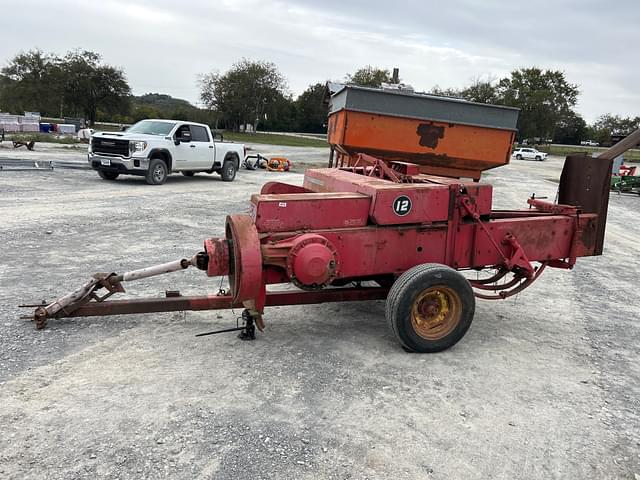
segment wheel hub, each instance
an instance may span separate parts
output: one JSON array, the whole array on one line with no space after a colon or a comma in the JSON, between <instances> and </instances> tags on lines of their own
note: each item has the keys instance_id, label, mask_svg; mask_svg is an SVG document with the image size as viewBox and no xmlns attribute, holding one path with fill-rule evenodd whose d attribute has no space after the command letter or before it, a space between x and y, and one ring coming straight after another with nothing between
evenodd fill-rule
<instances>
[{"instance_id":1,"label":"wheel hub","mask_svg":"<svg viewBox=\"0 0 640 480\"><path fill-rule=\"evenodd\" d=\"M437 286L425 290L416 297L411 310L411 322L416 333L423 338L431 340L436 340L444 337L450 333L456 327L459 322L461 311L461 303L460 298L457 293L448 287L442 286Z\"/></svg>"},{"instance_id":2,"label":"wheel hub","mask_svg":"<svg viewBox=\"0 0 640 480\"><path fill-rule=\"evenodd\" d=\"M158 181L162 180L164 171L162 167L158 165L154 168L153 173L153 175L155 180Z\"/></svg>"}]
</instances>

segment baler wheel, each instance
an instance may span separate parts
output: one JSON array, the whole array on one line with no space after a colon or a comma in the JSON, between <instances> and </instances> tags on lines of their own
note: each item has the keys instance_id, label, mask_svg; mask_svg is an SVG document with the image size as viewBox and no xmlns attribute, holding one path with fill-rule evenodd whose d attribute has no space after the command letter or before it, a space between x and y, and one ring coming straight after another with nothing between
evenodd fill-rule
<instances>
[{"instance_id":1,"label":"baler wheel","mask_svg":"<svg viewBox=\"0 0 640 480\"><path fill-rule=\"evenodd\" d=\"M464 276L447 266L438 264L423 264L412 268L403 273L392 286L386 301L386 318L394 334L405 349L409 351L423 353L439 352L452 346L463 337L471 324L475 309L475 298L471 286Z\"/></svg>"}]
</instances>

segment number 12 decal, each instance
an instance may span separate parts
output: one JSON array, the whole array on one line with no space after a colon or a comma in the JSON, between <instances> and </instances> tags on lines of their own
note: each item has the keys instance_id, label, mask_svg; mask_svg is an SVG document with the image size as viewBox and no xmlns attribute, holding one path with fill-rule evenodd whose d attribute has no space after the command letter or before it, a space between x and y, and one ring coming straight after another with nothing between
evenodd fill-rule
<instances>
[{"instance_id":1,"label":"number 12 decal","mask_svg":"<svg viewBox=\"0 0 640 480\"><path fill-rule=\"evenodd\" d=\"M401 195L396 198L393 203L393 210L396 215L401 216L405 216L411 211L412 205L411 199L405 195Z\"/></svg>"}]
</instances>

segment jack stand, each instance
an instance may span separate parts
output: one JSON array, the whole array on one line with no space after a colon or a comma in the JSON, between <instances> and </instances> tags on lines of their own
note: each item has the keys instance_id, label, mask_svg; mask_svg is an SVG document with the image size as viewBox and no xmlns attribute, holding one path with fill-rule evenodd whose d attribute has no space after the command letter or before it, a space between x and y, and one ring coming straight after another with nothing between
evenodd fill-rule
<instances>
[{"instance_id":1,"label":"jack stand","mask_svg":"<svg viewBox=\"0 0 640 480\"><path fill-rule=\"evenodd\" d=\"M244 341L250 341L256 339L255 330L255 324L254 319L249 310L245 309L242 313L242 319L244 323L244 327L238 335L238 338Z\"/></svg>"},{"instance_id":2,"label":"jack stand","mask_svg":"<svg viewBox=\"0 0 640 480\"><path fill-rule=\"evenodd\" d=\"M241 327L237 327L197 334L194 336L198 337L230 332L239 331L238 338L245 341L255 340L256 338L255 330L256 328L254 319L249 310L245 309L242 313L242 319L245 324Z\"/></svg>"}]
</instances>

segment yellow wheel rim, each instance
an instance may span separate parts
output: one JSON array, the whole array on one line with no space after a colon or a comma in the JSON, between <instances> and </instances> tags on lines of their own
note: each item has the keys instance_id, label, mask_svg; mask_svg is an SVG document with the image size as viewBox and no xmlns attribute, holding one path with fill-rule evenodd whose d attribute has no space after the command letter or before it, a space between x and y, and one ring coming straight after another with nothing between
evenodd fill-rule
<instances>
[{"instance_id":1,"label":"yellow wheel rim","mask_svg":"<svg viewBox=\"0 0 640 480\"><path fill-rule=\"evenodd\" d=\"M416 334L422 338L428 340L438 340L443 338L450 334L456 327L459 323L462 311L462 306L460 296L452 289L446 286L435 286L427 289L418 294L411 308L411 320L412 326Z\"/></svg>"}]
</instances>

